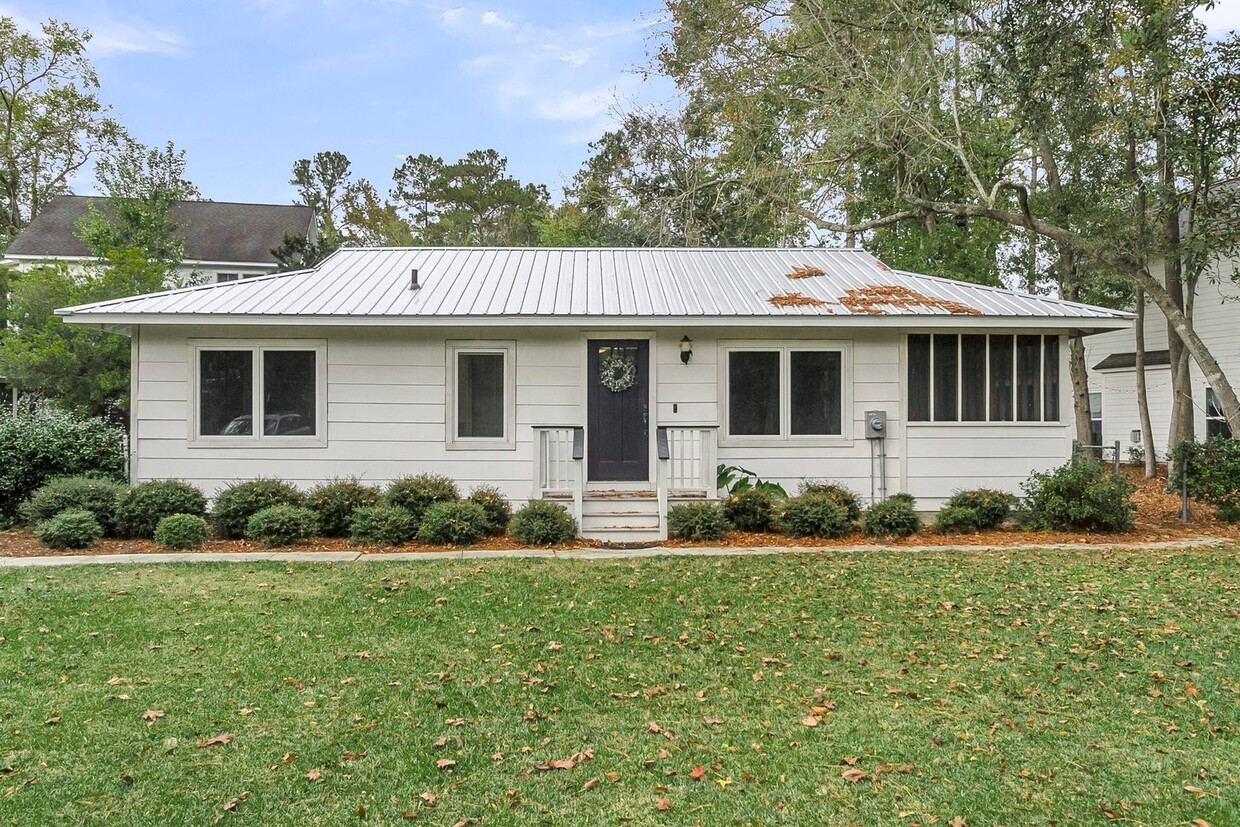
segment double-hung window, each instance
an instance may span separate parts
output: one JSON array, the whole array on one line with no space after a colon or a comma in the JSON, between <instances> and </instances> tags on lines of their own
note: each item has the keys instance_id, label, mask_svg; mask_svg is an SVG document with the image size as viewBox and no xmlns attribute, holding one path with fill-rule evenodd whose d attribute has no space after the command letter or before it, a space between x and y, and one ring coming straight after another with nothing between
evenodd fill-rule
<instances>
[{"instance_id":1,"label":"double-hung window","mask_svg":"<svg viewBox=\"0 0 1240 827\"><path fill-rule=\"evenodd\" d=\"M1213 389L1206 387L1206 438L1219 436L1224 437L1231 437L1232 435L1230 427L1223 412L1222 407Z\"/></svg>"},{"instance_id":2,"label":"double-hung window","mask_svg":"<svg viewBox=\"0 0 1240 827\"><path fill-rule=\"evenodd\" d=\"M448 342L448 447L466 449L510 449L515 447L515 343L510 341Z\"/></svg>"},{"instance_id":3,"label":"double-hung window","mask_svg":"<svg viewBox=\"0 0 1240 827\"><path fill-rule=\"evenodd\" d=\"M259 443L273 445L306 444L325 445L325 345L320 341L287 341L255 343L237 341L200 340L190 343L195 375L195 395L192 414L193 440L200 444Z\"/></svg>"},{"instance_id":4,"label":"double-hung window","mask_svg":"<svg viewBox=\"0 0 1240 827\"><path fill-rule=\"evenodd\" d=\"M844 436L846 349L840 346L794 345L754 345L735 343L723 347L727 438L737 441L752 439L792 439L840 438Z\"/></svg>"},{"instance_id":5,"label":"double-hung window","mask_svg":"<svg viewBox=\"0 0 1240 827\"><path fill-rule=\"evenodd\" d=\"M1059 337L1054 335L960 334L909 334L908 339L908 418L911 422L1059 422Z\"/></svg>"}]
</instances>

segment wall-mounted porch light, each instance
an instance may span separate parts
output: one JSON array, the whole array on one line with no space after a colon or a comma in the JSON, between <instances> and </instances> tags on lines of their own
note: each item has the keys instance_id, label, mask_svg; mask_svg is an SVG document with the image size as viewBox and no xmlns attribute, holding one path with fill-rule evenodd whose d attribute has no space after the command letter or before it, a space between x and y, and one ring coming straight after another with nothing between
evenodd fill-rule
<instances>
[{"instance_id":1,"label":"wall-mounted porch light","mask_svg":"<svg viewBox=\"0 0 1240 827\"><path fill-rule=\"evenodd\" d=\"M693 354L692 345L692 341L686 334L680 341L680 358L683 364L689 364Z\"/></svg>"}]
</instances>

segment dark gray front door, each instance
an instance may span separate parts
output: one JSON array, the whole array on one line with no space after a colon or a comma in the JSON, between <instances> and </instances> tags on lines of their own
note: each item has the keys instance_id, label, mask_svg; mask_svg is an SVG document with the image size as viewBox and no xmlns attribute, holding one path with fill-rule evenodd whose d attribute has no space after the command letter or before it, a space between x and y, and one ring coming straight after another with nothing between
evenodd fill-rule
<instances>
[{"instance_id":1,"label":"dark gray front door","mask_svg":"<svg viewBox=\"0 0 1240 827\"><path fill-rule=\"evenodd\" d=\"M649 391L649 342L645 340L590 340L588 344L587 439L588 481L644 481L649 479L648 395Z\"/></svg>"}]
</instances>

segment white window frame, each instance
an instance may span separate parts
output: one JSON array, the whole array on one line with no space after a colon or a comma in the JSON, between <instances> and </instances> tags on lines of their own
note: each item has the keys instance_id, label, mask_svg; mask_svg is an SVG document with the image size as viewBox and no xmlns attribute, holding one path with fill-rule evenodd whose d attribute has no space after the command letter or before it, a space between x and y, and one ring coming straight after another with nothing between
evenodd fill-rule
<instances>
[{"instance_id":1,"label":"white window frame","mask_svg":"<svg viewBox=\"0 0 1240 827\"><path fill-rule=\"evenodd\" d=\"M851 342L819 340L789 341L753 340L733 340L719 342L719 375L721 422L719 445L728 447L789 445L810 447L851 445L853 441L852 390L852 347ZM778 352L780 356L779 372L780 430L779 435L732 435L730 431L730 355L734 352ZM840 399L841 409L841 433L816 435L791 434L791 352L835 352L841 355Z\"/></svg>"},{"instance_id":2,"label":"white window frame","mask_svg":"<svg viewBox=\"0 0 1240 827\"><path fill-rule=\"evenodd\" d=\"M191 378L187 417L189 426L188 446L200 448L242 447L251 448L325 447L327 443L327 341L320 339L190 339L188 345ZM263 354L270 351L315 351L315 409L316 434L311 436L267 435L256 425L262 421L263 380ZM200 385L201 353L210 351L241 351L251 353L252 377L251 417L255 425L251 435L200 435Z\"/></svg>"},{"instance_id":3,"label":"white window frame","mask_svg":"<svg viewBox=\"0 0 1240 827\"><path fill-rule=\"evenodd\" d=\"M446 446L447 450L516 450L516 342L512 340L451 340L446 343L447 380L445 384ZM504 410L503 414L504 434L500 437L462 437L458 435L458 375L459 355L472 353L503 356L504 371Z\"/></svg>"},{"instance_id":4,"label":"white window frame","mask_svg":"<svg viewBox=\"0 0 1240 827\"><path fill-rule=\"evenodd\" d=\"M905 398L904 415L908 416L910 399L909 380L909 337L915 335L927 335L931 336L929 391L928 407L930 418L925 420L907 420L910 427L942 427L947 428L977 426L993 427L1014 426L1058 427L1065 425L1063 406L1064 394L1063 361L1068 343L1062 335L1053 333L1021 331L1006 332L992 331L913 330L905 335L903 345L905 356L901 382ZM956 420L934 420L935 371L934 366L934 335L957 336L956 406L957 416ZM986 418L978 420L963 420L964 390L962 346L960 336L979 335L986 337L984 368L985 380L983 403ZM1013 420L991 419L991 337L1010 335L1013 339L1011 364ZM1037 407L1040 417L1035 420L1020 420L1018 409L1017 337L1030 335L1039 337L1038 361ZM1056 420L1045 419L1045 396L1046 364L1045 343L1047 339L1057 339L1059 358L1058 371L1059 393L1059 405Z\"/></svg>"}]
</instances>

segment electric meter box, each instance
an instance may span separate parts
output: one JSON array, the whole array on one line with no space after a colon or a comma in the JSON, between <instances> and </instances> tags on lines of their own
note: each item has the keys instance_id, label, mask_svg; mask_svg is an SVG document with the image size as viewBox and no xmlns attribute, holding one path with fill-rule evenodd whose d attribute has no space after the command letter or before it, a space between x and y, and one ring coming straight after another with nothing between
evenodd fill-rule
<instances>
[{"instance_id":1,"label":"electric meter box","mask_svg":"<svg viewBox=\"0 0 1240 827\"><path fill-rule=\"evenodd\" d=\"M864 415L865 421L865 437L868 439L881 439L887 437L887 419L885 411L866 411Z\"/></svg>"}]
</instances>

